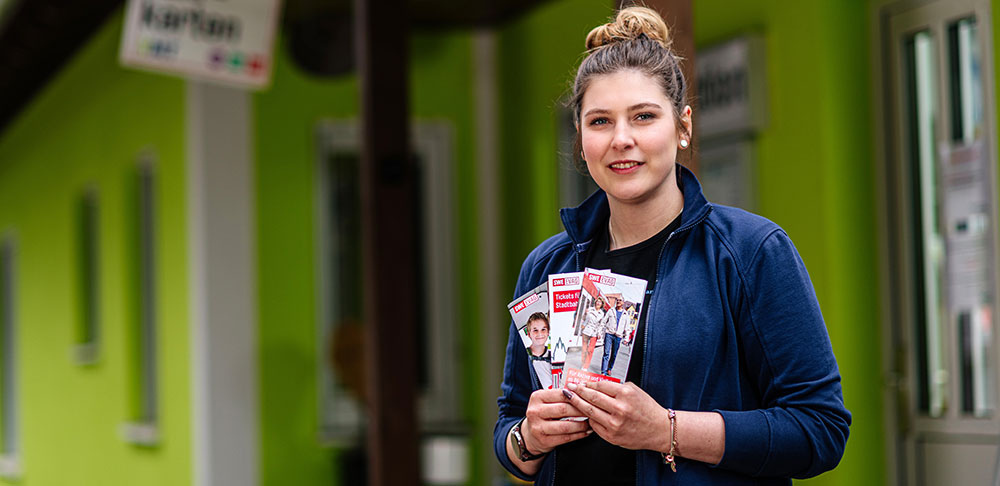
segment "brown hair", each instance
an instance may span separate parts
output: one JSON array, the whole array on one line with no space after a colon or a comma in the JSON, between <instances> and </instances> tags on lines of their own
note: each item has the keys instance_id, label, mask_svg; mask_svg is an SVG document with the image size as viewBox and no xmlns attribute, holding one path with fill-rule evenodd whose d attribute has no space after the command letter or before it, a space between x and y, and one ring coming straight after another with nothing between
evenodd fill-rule
<instances>
[{"instance_id":1,"label":"brown hair","mask_svg":"<svg viewBox=\"0 0 1000 486\"><path fill-rule=\"evenodd\" d=\"M530 323L535 320L540 320L544 321L546 329L550 329L549 320L547 314L543 312L535 312L529 316L525 329L525 333L528 334L530 327Z\"/></svg>"},{"instance_id":2,"label":"brown hair","mask_svg":"<svg viewBox=\"0 0 1000 486\"><path fill-rule=\"evenodd\" d=\"M667 25L656 11L645 7L633 6L620 9L611 22L595 27L586 37L587 55L579 67L573 86L573 95L570 102L573 109L574 121L579 129L582 99L593 77L625 70L634 70L642 73L657 81L673 105L673 113L678 132L689 135L681 121L681 111L687 104L687 87L680 66L681 59L671 48L672 41ZM576 152L582 147L578 131Z\"/></svg>"}]
</instances>

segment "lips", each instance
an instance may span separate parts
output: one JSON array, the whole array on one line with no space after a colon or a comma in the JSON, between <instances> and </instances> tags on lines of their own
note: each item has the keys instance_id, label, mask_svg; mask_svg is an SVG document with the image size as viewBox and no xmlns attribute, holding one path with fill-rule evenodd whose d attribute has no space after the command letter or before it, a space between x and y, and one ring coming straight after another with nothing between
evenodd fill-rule
<instances>
[{"instance_id":1,"label":"lips","mask_svg":"<svg viewBox=\"0 0 1000 486\"><path fill-rule=\"evenodd\" d=\"M621 160L610 164L609 168L614 172L618 174L625 174L633 172L637 170L643 163L638 161L630 160Z\"/></svg>"}]
</instances>

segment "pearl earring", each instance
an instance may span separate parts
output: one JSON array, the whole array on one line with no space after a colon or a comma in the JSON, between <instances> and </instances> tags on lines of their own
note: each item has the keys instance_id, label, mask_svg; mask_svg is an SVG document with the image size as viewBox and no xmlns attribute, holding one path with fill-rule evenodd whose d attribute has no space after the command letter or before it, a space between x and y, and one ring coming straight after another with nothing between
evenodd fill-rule
<instances>
[{"instance_id":1,"label":"pearl earring","mask_svg":"<svg viewBox=\"0 0 1000 486\"><path fill-rule=\"evenodd\" d=\"M681 139L680 142L680 146L682 149L686 149L688 147L689 143L686 139Z\"/></svg>"}]
</instances>

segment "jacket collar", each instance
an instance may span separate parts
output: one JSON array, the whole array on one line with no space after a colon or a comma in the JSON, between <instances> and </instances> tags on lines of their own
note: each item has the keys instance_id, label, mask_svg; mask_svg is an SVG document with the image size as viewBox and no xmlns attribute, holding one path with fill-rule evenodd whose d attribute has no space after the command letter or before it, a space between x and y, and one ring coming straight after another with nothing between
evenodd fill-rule
<instances>
[{"instance_id":1,"label":"jacket collar","mask_svg":"<svg viewBox=\"0 0 1000 486\"><path fill-rule=\"evenodd\" d=\"M606 192L599 189L575 208L564 208L560 210L560 215L568 236L576 244L588 242L592 239L598 229L605 227L610 213ZM681 224L675 232L682 232L699 223L708 215L712 207L705 198L702 192L700 184L694 174L683 165L677 163L676 168L684 200L684 208L681 215Z\"/></svg>"}]
</instances>

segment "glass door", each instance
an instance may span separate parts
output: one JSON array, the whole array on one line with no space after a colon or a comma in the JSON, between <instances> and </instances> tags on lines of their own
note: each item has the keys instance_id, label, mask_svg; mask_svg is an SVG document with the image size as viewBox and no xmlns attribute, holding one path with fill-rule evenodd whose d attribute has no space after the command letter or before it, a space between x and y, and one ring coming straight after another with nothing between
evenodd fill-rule
<instances>
[{"instance_id":1,"label":"glass door","mask_svg":"<svg viewBox=\"0 0 1000 486\"><path fill-rule=\"evenodd\" d=\"M997 206L994 110L989 2L973 0L894 4L883 9L886 64L885 94L889 103L886 181L890 275L889 281L891 341L888 351L897 357L888 371L895 379L898 418L894 432L896 468L894 474L898 484L994 484L1000 437L1000 420L997 413L997 335L993 332L997 294L996 238Z\"/></svg>"}]
</instances>

